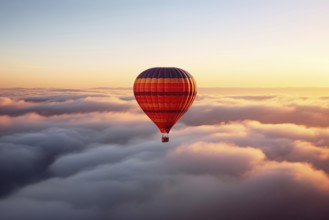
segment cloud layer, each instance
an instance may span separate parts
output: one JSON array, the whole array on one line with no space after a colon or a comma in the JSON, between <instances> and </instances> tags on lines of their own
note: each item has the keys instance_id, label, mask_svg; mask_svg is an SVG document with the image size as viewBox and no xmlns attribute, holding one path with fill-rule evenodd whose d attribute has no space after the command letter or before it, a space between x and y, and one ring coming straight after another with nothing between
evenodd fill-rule
<instances>
[{"instance_id":1,"label":"cloud layer","mask_svg":"<svg viewBox=\"0 0 329 220\"><path fill-rule=\"evenodd\" d=\"M201 93L192 108L172 130L170 143L160 144L160 133L138 107L129 90L104 88L87 90L57 90L35 89L1 90L0 107L0 220L35 219L78 219L95 220L112 219L116 220L145 219L269 219L327 219L329 198L329 138L329 123L325 116L329 109L326 97L312 96L299 96L288 94L219 94L215 91Z\"/></svg>"}]
</instances>

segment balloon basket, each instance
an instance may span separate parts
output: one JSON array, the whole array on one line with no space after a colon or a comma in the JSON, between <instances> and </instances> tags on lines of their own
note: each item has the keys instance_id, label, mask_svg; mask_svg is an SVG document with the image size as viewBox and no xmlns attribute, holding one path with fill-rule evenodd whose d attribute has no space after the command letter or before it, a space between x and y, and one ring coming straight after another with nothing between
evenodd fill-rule
<instances>
[{"instance_id":1,"label":"balloon basket","mask_svg":"<svg viewBox=\"0 0 329 220\"><path fill-rule=\"evenodd\" d=\"M161 138L162 142L163 143L169 142L169 137L167 133L163 134L162 135L162 140Z\"/></svg>"}]
</instances>

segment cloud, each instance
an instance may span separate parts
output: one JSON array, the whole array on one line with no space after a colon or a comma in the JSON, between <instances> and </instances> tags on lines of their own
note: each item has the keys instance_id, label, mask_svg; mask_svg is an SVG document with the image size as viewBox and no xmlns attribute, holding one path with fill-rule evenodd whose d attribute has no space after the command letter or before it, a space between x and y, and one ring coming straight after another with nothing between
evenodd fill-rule
<instances>
[{"instance_id":1,"label":"cloud","mask_svg":"<svg viewBox=\"0 0 329 220\"><path fill-rule=\"evenodd\" d=\"M241 97L229 97L206 98L193 106L183 119L182 121L188 125L193 125L193 126L209 124L210 125L224 122L250 120L254 120L264 123L278 124L283 123L291 123L299 125L329 127L329 120L327 116L329 113L329 109L326 101L321 98L299 98L276 96L269 98L259 100L259 96L244 96L242 100Z\"/></svg>"},{"instance_id":2,"label":"cloud","mask_svg":"<svg viewBox=\"0 0 329 220\"><path fill-rule=\"evenodd\" d=\"M12 190L23 185L48 177L47 170L48 166L55 160L57 156L80 149L85 147L86 139L82 134L75 131L61 128L50 128L42 131L30 133L16 134L2 137L0 147L0 175L2 179L0 187L0 196L8 194Z\"/></svg>"},{"instance_id":3,"label":"cloud","mask_svg":"<svg viewBox=\"0 0 329 220\"><path fill-rule=\"evenodd\" d=\"M190 146L183 145L178 148L170 150L163 150L156 154L148 154L159 150L150 145L139 152L129 152L122 153L128 155L126 159L114 161L109 157L109 163L100 164L93 167L82 167L80 172L60 178L55 177L24 187L11 196L10 201L13 205L22 201L44 205L49 205L51 210L56 209L58 204L69 204L69 207L75 207L77 216L81 210L87 211L97 207L96 212L86 219L155 219L180 219L184 217L192 220L201 218L214 219L223 218L242 219L253 219L257 218L272 219L283 219L288 218L309 219L315 215L323 220L328 212L326 204L329 200L329 180L326 174L303 163L279 162L267 161L258 150L232 148L248 161L253 163L246 167L238 166L239 170L243 170L244 174L237 177L237 173L219 169L219 171L236 178L224 178L208 164L216 161L209 162L209 157L224 161L213 165L225 164L234 167L236 160L229 160L220 154L222 143L201 143ZM192 164L196 156L196 148L202 156L196 162L199 169L195 172L191 172L188 163ZM27 216L40 216L40 207L31 207L27 212ZM80 155L80 159L84 161L96 156L92 154ZM173 157L178 160L187 161L183 170L180 163L173 163ZM0 205L0 210L8 207L8 201L2 201ZM220 151L211 156L210 152L215 150L218 144ZM101 149L88 149L97 152ZM103 147L102 151L111 150ZM54 215L60 217L62 212ZM121 152L118 147L117 152ZM97 156L101 157L101 153Z\"/></svg>"},{"instance_id":4,"label":"cloud","mask_svg":"<svg viewBox=\"0 0 329 220\"><path fill-rule=\"evenodd\" d=\"M224 123L216 125L208 125L192 127L184 127L177 131L179 136L189 136L189 142L191 143L201 141L225 142L245 148L251 146L262 151L268 159L278 161L304 162L312 164L316 168L322 169L329 173L329 167L327 163L329 128L309 127L292 124L265 124L255 121L243 121L241 122L236 122Z\"/></svg>"},{"instance_id":5,"label":"cloud","mask_svg":"<svg viewBox=\"0 0 329 220\"><path fill-rule=\"evenodd\" d=\"M100 102L85 100L81 101L77 100L77 101L55 103L45 104L25 104L27 103L21 104L10 101L13 103L10 105L2 105L0 111L0 115L17 116L29 113L36 113L40 115L47 116L57 115L64 114L85 113L96 112L127 111L133 107L127 103L119 103L111 102L113 103L104 102Z\"/></svg>"},{"instance_id":6,"label":"cloud","mask_svg":"<svg viewBox=\"0 0 329 220\"><path fill-rule=\"evenodd\" d=\"M100 218L97 208L79 209L73 207L69 204L64 202L52 201L40 201L25 199L13 199L9 198L5 203L0 203L1 215L2 219L38 219L47 219L51 220L62 219L75 219L88 220L94 218Z\"/></svg>"},{"instance_id":7,"label":"cloud","mask_svg":"<svg viewBox=\"0 0 329 220\"><path fill-rule=\"evenodd\" d=\"M325 220L329 214L327 206L329 199L329 149L329 131L324 118L327 108L323 97L304 97L285 95L232 95L202 94L190 111L172 130L170 143L161 144L159 131L138 107L129 91L122 89L103 89L85 90L34 90L2 91L0 102L2 114L0 120L0 220L56 219L117 220L144 219L233 219L314 219Z\"/></svg>"},{"instance_id":8,"label":"cloud","mask_svg":"<svg viewBox=\"0 0 329 220\"><path fill-rule=\"evenodd\" d=\"M49 116L67 114L101 112L109 112L113 111L116 112L129 111L136 107L136 104L134 100L127 100L126 90L107 90L105 94L98 91L90 90L60 90L56 89L52 90L38 89L20 89L11 92L6 89L4 90L0 90L4 95L0 99L0 115L18 116L30 113L34 113L45 116Z\"/></svg>"},{"instance_id":9,"label":"cloud","mask_svg":"<svg viewBox=\"0 0 329 220\"><path fill-rule=\"evenodd\" d=\"M247 171L256 163L262 160L264 160L265 156L261 150L247 147L243 148L231 144L223 143L212 143L196 142L196 143L174 149L169 156L170 165L173 166L173 170L178 172L182 171L193 174L202 174L221 175L231 177L244 175L243 174ZM235 161L234 165L231 161Z\"/></svg>"},{"instance_id":10,"label":"cloud","mask_svg":"<svg viewBox=\"0 0 329 220\"><path fill-rule=\"evenodd\" d=\"M32 181L37 181L49 175L49 166L58 158L69 153L74 153L82 151L87 148L93 148L105 144L121 144L123 149L124 145L135 139L140 141L142 139L154 135L157 131L152 124L146 123L145 116L141 117L127 113L107 113L101 117L97 114L85 115L76 115L73 118L68 115L60 116L53 118L44 117L37 115L26 115L9 119L7 124L0 126L4 132L0 137L0 175L3 180L0 189L0 196L10 193L13 190ZM67 173L71 168L65 168Z\"/></svg>"},{"instance_id":11,"label":"cloud","mask_svg":"<svg viewBox=\"0 0 329 220\"><path fill-rule=\"evenodd\" d=\"M75 100L84 99L90 97L107 97L106 95L94 94L74 94L66 95L60 94L62 95L55 95L41 96L37 96L25 97L24 100L26 102L33 102L37 103L42 102L63 102L71 100Z\"/></svg>"}]
</instances>

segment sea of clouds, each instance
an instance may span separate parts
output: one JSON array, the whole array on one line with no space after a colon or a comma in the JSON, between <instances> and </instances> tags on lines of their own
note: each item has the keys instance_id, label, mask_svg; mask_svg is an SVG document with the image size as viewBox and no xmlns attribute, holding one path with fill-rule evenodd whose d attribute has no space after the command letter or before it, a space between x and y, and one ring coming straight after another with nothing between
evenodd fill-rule
<instances>
[{"instance_id":1,"label":"sea of clouds","mask_svg":"<svg viewBox=\"0 0 329 220\"><path fill-rule=\"evenodd\" d=\"M325 96L312 96L262 90L257 92L212 90L201 89L195 102L189 111L171 131L169 143L164 144L160 142L161 135L155 126L144 114L137 104L130 89L95 88L83 90L65 89L0 89L0 220L33 220L37 219L58 220L155 220L209 220L298 219L327 220L329 215L329 98Z\"/></svg>"}]
</instances>

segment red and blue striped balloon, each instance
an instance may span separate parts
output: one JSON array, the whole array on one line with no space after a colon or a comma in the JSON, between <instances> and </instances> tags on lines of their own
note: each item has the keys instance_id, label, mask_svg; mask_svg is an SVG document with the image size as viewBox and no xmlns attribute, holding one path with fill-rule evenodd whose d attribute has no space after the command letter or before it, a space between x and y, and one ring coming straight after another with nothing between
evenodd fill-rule
<instances>
[{"instance_id":1,"label":"red and blue striped balloon","mask_svg":"<svg viewBox=\"0 0 329 220\"><path fill-rule=\"evenodd\" d=\"M134 94L138 103L147 116L151 119L160 130L163 135L162 142L168 142L169 140L168 134L175 123L179 120L192 104L197 94L196 84L191 74L186 71L179 68L171 67L159 67L155 68L151 68L144 71L136 78L134 85Z\"/></svg>"}]
</instances>

